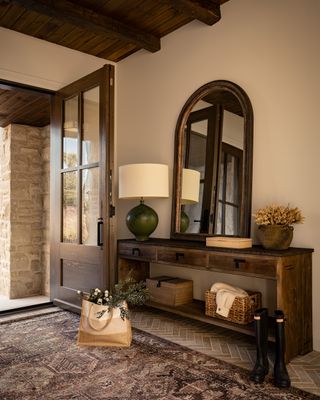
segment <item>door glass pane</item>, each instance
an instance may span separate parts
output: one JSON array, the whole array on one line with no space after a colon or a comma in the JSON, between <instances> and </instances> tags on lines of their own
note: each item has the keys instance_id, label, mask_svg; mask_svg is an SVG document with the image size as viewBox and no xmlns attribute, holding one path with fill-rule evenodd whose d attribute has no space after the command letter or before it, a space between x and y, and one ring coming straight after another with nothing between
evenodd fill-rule
<instances>
[{"instance_id":1,"label":"door glass pane","mask_svg":"<svg viewBox=\"0 0 320 400\"><path fill-rule=\"evenodd\" d=\"M235 207L230 205L226 205L225 212L225 234L228 235L235 235L238 230L237 224L238 208Z\"/></svg>"},{"instance_id":2,"label":"door glass pane","mask_svg":"<svg viewBox=\"0 0 320 400\"><path fill-rule=\"evenodd\" d=\"M63 191L62 195L63 203L63 242L73 243L77 242L77 171L69 172L63 174Z\"/></svg>"},{"instance_id":3,"label":"door glass pane","mask_svg":"<svg viewBox=\"0 0 320 400\"><path fill-rule=\"evenodd\" d=\"M82 165L97 162L99 161L99 86L83 93L83 127L82 150Z\"/></svg>"},{"instance_id":4,"label":"door glass pane","mask_svg":"<svg viewBox=\"0 0 320 400\"><path fill-rule=\"evenodd\" d=\"M200 174L201 179L204 179L205 174L205 170L206 150L207 138L206 134L207 130L208 120L204 120L196 123L192 123L191 127L192 133L191 131L190 136L189 163L188 168L198 170Z\"/></svg>"},{"instance_id":5,"label":"door glass pane","mask_svg":"<svg viewBox=\"0 0 320 400\"><path fill-rule=\"evenodd\" d=\"M227 169L226 190L226 201L233 203L237 203L238 193L237 194L238 186L238 175L236 158L230 154L227 154Z\"/></svg>"},{"instance_id":6,"label":"door glass pane","mask_svg":"<svg viewBox=\"0 0 320 400\"><path fill-rule=\"evenodd\" d=\"M99 168L91 168L82 170L82 243L88 245L97 245L97 220L99 216Z\"/></svg>"},{"instance_id":7,"label":"door glass pane","mask_svg":"<svg viewBox=\"0 0 320 400\"><path fill-rule=\"evenodd\" d=\"M63 168L69 168L74 167L78 165L78 96L69 99L64 102L64 110L63 149Z\"/></svg>"},{"instance_id":8,"label":"door glass pane","mask_svg":"<svg viewBox=\"0 0 320 400\"><path fill-rule=\"evenodd\" d=\"M216 226L215 233L218 234L222 234L222 212L223 206L221 202L219 202L218 205L218 209L216 221Z\"/></svg>"},{"instance_id":9,"label":"door glass pane","mask_svg":"<svg viewBox=\"0 0 320 400\"><path fill-rule=\"evenodd\" d=\"M187 230L187 233L200 233L201 223L201 215L202 209L203 195L204 183L200 182L199 196L199 200L198 203L194 204L188 204L184 205L184 212L188 215L189 219L189 226Z\"/></svg>"},{"instance_id":10,"label":"door glass pane","mask_svg":"<svg viewBox=\"0 0 320 400\"><path fill-rule=\"evenodd\" d=\"M224 175L225 154L226 153L222 153L221 156L221 161L219 167L219 185L218 196L218 200L223 200L224 198L224 189L223 191L224 185L224 180L226 179Z\"/></svg>"}]
</instances>

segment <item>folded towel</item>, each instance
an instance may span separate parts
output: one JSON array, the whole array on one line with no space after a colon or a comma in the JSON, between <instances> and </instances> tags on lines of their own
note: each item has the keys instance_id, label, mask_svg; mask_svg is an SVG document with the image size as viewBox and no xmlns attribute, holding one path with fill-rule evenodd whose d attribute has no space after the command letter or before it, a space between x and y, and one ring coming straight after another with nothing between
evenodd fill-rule
<instances>
[{"instance_id":1,"label":"folded towel","mask_svg":"<svg viewBox=\"0 0 320 400\"><path fill-rule=\"evenodd\" d=\"M228 290L239 293L239 295L244 294L244 295L248 295L248 293L244 290L240 288L232 286L228 284L220 282L217 282L213 284L210 289L211 292L217 292L217 291L222 289L224 290Z\"/></svg>"},{"instance_id":2,"label":"folded towel","mask_svg":"<svg viewBox=\"0 0 320 400\"><path fill-rule=\"evenodd\" d=\"M222 316L227 318L229 314L231 308L236 297L244 297L248 296L248 293L242 289L223 283L214 283L211 288L211 292L216 292L216 302L217 306L216 313Z\"/></svg>"}]
</instances>

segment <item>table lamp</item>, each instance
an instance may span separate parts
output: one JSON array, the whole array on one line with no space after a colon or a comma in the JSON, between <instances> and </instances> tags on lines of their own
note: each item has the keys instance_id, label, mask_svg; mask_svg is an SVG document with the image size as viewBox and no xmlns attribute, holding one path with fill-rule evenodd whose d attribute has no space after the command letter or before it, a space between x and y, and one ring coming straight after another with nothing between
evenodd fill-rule
<instances>
[{"instance_id":1,"label":"table lamp","mask_svg":"<svg viewBox=\"0 0 320 400\"><path fill-rule=\"evenodd\" d=\"M169 192L168 166L163 164L142 163L140 164L130 164L119 167L119 199L140 199L140 204L129 211L126 218L126 223L129 230L134 234L137 241L144 241L148 239L150 234L155 230L158 224L158 215L153 209L144 203L144 198L169 198Z\"/></svg>"},{"instance_id":2,"label":"table lamp","mask_svg":"<svg viewBox=\"0 0 320 400\"><path fill-rule=\"evenodd\" d=\"M200 172L195 170L183 168L182 173L182 183L181 198L181 202L180 200L181 205L194 204L199 202L200 178ZM180 220L180 232L182 233L186 232L189 226L189 217L183 209L181 209Z\"/></svg>"}]
</instances>

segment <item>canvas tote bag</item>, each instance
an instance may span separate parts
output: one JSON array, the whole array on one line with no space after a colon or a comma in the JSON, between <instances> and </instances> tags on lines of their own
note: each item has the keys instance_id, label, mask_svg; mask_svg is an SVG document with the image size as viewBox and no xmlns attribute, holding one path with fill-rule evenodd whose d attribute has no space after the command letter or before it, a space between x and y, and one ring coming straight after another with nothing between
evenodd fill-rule
<instances>
[{"instance_id":1,"label":"canvas tote bag","mask_svg":"<svg viewBox=\"0 0 320 400\"><path fill-rule=\"evenodd\" d=\"M129 347L132 340L132 335L131 322L126 318L123 320L120 316L120 308L116 307L109 312L106 306L98 305L83 299L82 304L81 318L80 322L78 338L78 345L93 346L112 346ZM97 317L104 311L105 311L101 317ZM127 307L126 302L123 306Z\"/></svg>"}]
</instances>

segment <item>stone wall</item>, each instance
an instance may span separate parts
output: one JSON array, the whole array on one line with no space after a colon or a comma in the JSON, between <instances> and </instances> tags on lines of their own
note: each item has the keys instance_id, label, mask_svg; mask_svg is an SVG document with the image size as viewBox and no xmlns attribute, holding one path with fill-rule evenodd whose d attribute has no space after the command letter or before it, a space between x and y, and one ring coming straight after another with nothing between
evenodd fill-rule
<instances>
[{"instance_id":1,"label":"stone wall","mask_svg":"<svg viewBox=\"0 0 320 400\"><path fill-rule=\"evenodd\" d=\"M42 128L41 137L42 135L42 198L43 202L42 207L42 232L43 236L42 245L42 256L41 254L43 278L42 276L42 293L48 297L50 293L50 126L46 127Z\"/></svg>"},{"instance_id":2,"label":"stone wall","mask_svg":"<svg viewBox=\"0 0 320 400\"><path fill-rule=\"evenodd\" d=\"M0 128L0 293L9 297L10 283L10 126L6 128Z\"/></svg>"},{"instance_id":3,"label":"stone wall","mask_svg":"<svg viewBox=\"0 0 320 400\"><path fill-rule=\"evenodd\" d=\"M49 214L49 128L39 128L13 124L8 128L10 145L10 197L10 228L11 244L6 243L10 250L9 262L10 270L10 283L6 285L0 290L11 298L18 298L49 293ZM4 273L8 270L1 265L1 269ZM1 218L0 224L4 223Z\"/></svg>"}]
</instances>

